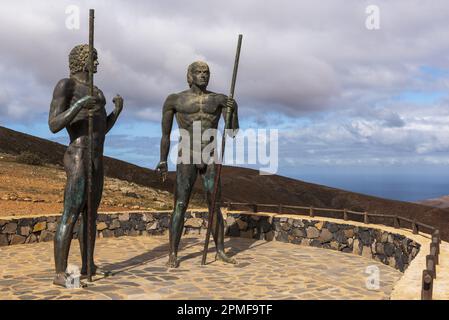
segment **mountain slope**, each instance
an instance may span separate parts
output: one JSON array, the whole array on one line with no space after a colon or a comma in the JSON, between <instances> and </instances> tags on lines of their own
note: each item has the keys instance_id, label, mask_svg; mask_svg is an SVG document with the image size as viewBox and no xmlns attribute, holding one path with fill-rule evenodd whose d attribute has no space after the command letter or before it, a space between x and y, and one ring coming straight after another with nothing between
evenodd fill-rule
<instances>
[{"instance_id":1,"label":"mountain slope","mask_svg":"<svg viewBox=\"0 0 449 320\"><path fill-rule=\"evenodd\" d=\"M449 208L449 195L447 195L437 198L429 199L418 202L418 203L429 206L445 209Z\"/></svg>"},{"instance_id":2,"label":"mountain slope","mask_svg":"<svg viewBox=\"0 0 449 320\"><path fill-rule=\"evenodd\" d=\"M222 193L223 201L243 202L273 204L284 204L333 208L345 208L358 211L368 211L372 213L389 214L397 214L405 217L416 218L420 221L440 228L443 239L449 239L449 230L448 226L449 210L431 207L419 204L398 201L379 198L305 182L277 175L267 176L260 176L256 170L237 167L224 167L222 173ZM0 152L15 155L27 150L40 156L48 163L62 166L63 155L66 147L60 144L28 135L2 127L0 127ZM105 156L105 174L109 177L127 181L157 189L173 192L175 173L171 172L165 183L161 183L157 174L154 170L144 168ZM198 178L194 191L196 196L203 195L201 184ZM378 222L385 222L381 218Z\"/></svg>"}]
</instances>

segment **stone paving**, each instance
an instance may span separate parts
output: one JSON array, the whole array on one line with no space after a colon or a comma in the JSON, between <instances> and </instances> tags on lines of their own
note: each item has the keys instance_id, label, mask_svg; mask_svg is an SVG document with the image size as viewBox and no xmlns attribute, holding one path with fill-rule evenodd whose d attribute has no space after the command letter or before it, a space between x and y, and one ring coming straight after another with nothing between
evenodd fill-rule
<instances>
[{"instance_id":1,"label":"stone paving","mask_svg":"<svg viewBox=\"0 0 449 320\"><path fill-rule=\"evenodd\" d=\"M214 260L213 245L210 249L207 266L200 265L204 237L188 235L183 237L179 254L181 264L178 269L168 269L165 265L167 260L168 236L142 236L136 237L102 238L97 240L96 255L98 264L112 271L112 276L106 278L98 277L87 288L77 289L65 289L52 285L53 271L53 246L52 242L10 246L0 248L0 299L200 299L389 299L394 284L401 278L402 273L379 262L360 256L335 251L273 241L269 242L238 238L226 239L226 250L239 261L239 265L230 265ZM378 268L380 281L378 289L368 289L366 285L369 274L365 272L370 265ZM80 264L78 242L73 240L70 263Z\"/></svg>"},{"instance_id":2,"label":"stone paving","mask_svg":"<svg viewBox=\"0 0 449 320\"><path fill-rule=\"evenodd\" d=\"M449 300L449 258L448 260L449 254L449 244L446 242L442 242L440 245L439 263L436 268L436 272L437 278L434 282L433 291L433 298L441 300Z\"/></svg>"}]
</instances>

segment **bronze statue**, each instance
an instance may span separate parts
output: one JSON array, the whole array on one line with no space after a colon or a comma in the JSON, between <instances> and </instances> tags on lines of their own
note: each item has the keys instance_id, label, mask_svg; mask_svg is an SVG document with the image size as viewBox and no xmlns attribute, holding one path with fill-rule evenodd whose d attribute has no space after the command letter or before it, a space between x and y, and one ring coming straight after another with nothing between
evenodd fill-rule
<instances>
[{"instance_id":1,"label":"bronze statue","mask_svg":"<svg viewBox=\"0 0 449 320\"><path fill-rule=\"evenodd\" d=\"M81 212L82 214L82 221L79 232L79 238L82 260L81 274L86 276L89 263L93 274L105 272L94 264L93 258L87 262L87 245L93 251L95 245L96 223L97 211L101 201L104 177L103 168L103 149L106 134L114 125L123 107L123 99L118 95L112 100L115 106L114 111L107 115L105 107L106 101L102 91L94 86L94 96L89 95L89 47L86 43L75 47L70 52L69 59L70 77L60 80L55 87L49 113L49 128L54 134L66 127L70 138L70 143L64 156L64 165L67 176L64 197L64 208L61 221L58 225L54 241L54 251L56 274L54 280L55 285L66 286L67 275L66 271L69 252L74 226ZM87 226L88 222L86 209L87 191L88 149L88 110L93 109L93 139L92 172L93 208L92 223L95 229L90 244L87 240ZM93 72L96 74L98 63L97 53L94 49L93 60Z\"/></svg>"},{"instance_id":2,"label":"bronze statue","mask_svg":"<svg viewBox=\"0 0 449 320\"><path fill-rule=\"evenodd\" d=\"M176 169L176 186L173 212L170 223L169 234L170 248L168 266L175 268L179 265L177 254L184 223L184 218L188 205L191 193L198 174L201 176L209 207L211 207L211 195L214 186L215 164L200 156L200 163L194 163L195 152L193 139L201 139L201 137L194 137L193 132L194 123L198 123L201 129L201 134L208 129L217 129L221 114L225 115L227 107L232 109L232 115L230 128L234 137L239 127L236 102L225 95L212 92L206 89L209 82L210 72L208 65L204 62L193 62L188 68L187 79L190 89L168 96L163 107L161 150L160 162L157 167L164 181L168 170L167 161L170 145L170 136L174 115L180 129L186 130L189 134L190 140L190 163L178 163ZM216 247L218 259L228 263L237 263L234 259L227 256L224 250L224 227L223 218L219 207L215 207L216 217L212 224L212 231ZM195 141L201 144L201 152L211 141ZM217 202L220 198L220 187L217 191ZM216 156L211 152L210 157ZM177 153L180 158L181 153Z\"/></svg>"}]
</instances>

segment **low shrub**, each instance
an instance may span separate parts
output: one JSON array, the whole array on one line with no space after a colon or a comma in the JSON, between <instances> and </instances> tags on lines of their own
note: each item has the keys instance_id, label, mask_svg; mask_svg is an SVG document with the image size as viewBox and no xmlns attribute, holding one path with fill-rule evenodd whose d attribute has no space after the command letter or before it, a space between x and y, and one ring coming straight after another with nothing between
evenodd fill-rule
<instances>
[{"instance_id":1,"label":"low shrub","mask_svg":"<svg viewBox=\"0 0 449 320\"><path fill-rule=\"evenodd\" d=\"M28 151L25 151L16 157L16 161L19 163L21 163L31 165L40 166L44 164L44 162L39 155L32 153Z\"/></svg>"}]
</instances>

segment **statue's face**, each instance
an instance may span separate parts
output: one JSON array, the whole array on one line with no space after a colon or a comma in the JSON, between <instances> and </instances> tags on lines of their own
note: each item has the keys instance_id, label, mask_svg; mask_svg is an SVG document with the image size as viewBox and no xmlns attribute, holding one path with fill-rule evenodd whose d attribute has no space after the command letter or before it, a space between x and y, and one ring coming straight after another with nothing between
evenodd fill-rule
<instances>
[{"instance_id":1,"label":"statue's face","mask_svg":"<svg viewBox=\"0 0 449 320\"><path fill-rule=\"evenodd\" d=\"M192 76L192 83L201 88L203 88L207 87L209 81L210 75L209 69L208 67L203 65L200 65L193 68L191 76Z\"/></svg>"},{"instance_id":2,"label":"statue's face","mask_svg":"<svg viewBox=\"0 0 449 320\"><path fill-rule=\"evenodd\" d=\"M94 60L93 62L94 66L93 73L95 73L97 72L97 68L99 64L97 52L98 51L94 50L93 55ZM85 70L87 71L89 70L90 64L89 59L86 59L86 65Z\"/></svg>"},{"instance_id":3,"label":"statue's face","mask_svg":"<svg viewBox=\"0 0 449 320\"><path fill-rule=\"evenodd\" d=\"M94 68L93 72L95 73L97 72L97 68L99 64L98 57L95 51L94 56L94 62L93 60L94 64Z\"/></svg>"}]
</instances>

